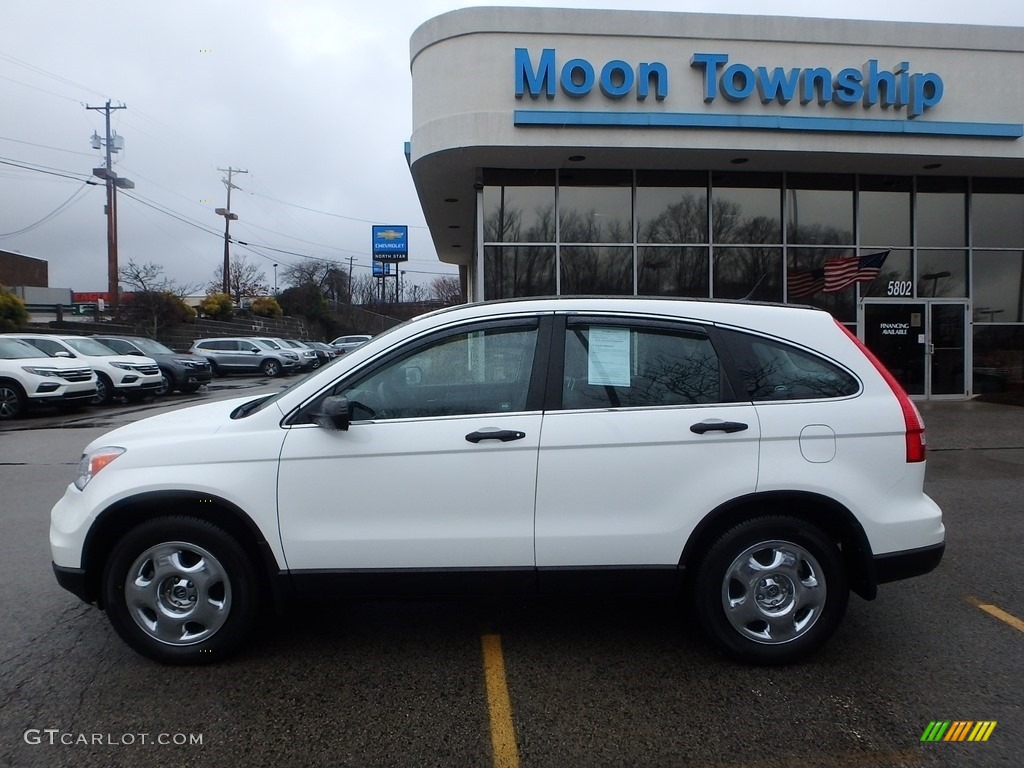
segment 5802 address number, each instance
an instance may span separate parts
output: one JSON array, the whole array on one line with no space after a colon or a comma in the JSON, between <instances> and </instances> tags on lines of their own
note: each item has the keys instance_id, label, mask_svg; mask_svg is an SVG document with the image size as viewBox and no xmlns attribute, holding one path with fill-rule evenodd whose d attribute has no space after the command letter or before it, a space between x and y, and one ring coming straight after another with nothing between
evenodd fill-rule
<instances>
[{"instance_id":1,"label":"5802 address number","mask_svg":"<svg viewBox=\"0 0 1024 768\"><path fill-rule=\"evenodd\" d=\"M913 292L913 285L912 281L889 281L887 288L887 295L901 297L912 296Z\"/></svg>"}]
</instances>

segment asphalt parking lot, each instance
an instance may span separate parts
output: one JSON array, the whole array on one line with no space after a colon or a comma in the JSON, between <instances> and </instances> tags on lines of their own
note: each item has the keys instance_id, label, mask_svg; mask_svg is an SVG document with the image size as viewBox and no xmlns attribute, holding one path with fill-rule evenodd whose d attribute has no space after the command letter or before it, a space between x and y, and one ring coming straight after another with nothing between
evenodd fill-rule
<instances>
[{"instance_id":1,"label":"asphalt parking lot","mask_svg":"<svg viewBox=\"0 0 1024 768\"><path fill-rule=\"evenodd\" d=\"M46 538L49 508L64 490L83 444L118 423L206 399L259 394L288 380L223 378L197 397L87 411L70 418L44 413L0 428L0 578L4 584L0 630L0 766L316 766L753 766L1015 766L1024 754L1024 593L1016 566L1024 536L1024 408L974 403L924 403L930 450L926 490L944 507L948 553L934 574L885 586L873 603L853 598L844 624L822 653L802 665L768 669L737 666L717 654L690 620L686 605L665 601L475 599L439 601L322 601L294 604L284 618L262 626L249 651L236 660L202 669L161 667L136 656L117 638L101 612L78 602L54 583ZM932 722L995 723L985 742L921 741Z\"/></svg>"}]
</instances>

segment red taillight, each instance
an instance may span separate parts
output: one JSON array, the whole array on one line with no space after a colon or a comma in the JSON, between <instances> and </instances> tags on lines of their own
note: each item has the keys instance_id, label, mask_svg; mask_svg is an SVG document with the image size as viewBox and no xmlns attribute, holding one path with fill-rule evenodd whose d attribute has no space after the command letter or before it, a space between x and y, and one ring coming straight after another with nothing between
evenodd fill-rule
<instances>
[{"instance_id":1,"label":"red taillight","mask_svg":"<svg viewBox=\"0 0 1024 768\"><path fill-rule=\"evenodd\" d=\"M841 322L835 320L836 324L840 327L871 362L890 387L897 398L903 414L905 425L906 459L908 463L924 462L926 458L926 444L925 429L923 421L918 410L903 388L891 373L871 351Z\"/></svg>"}]
</instances>

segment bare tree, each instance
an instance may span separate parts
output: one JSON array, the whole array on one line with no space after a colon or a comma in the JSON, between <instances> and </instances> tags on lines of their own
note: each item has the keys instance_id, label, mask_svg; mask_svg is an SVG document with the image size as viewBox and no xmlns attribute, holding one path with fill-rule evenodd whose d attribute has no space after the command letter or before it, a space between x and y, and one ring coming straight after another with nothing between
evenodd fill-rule
<instances>
[{"instance_id":1,"label":"bare tree","mask_svg":"<svg viewBox=\"0 0 1024 768\"><path fill-rule=\"evenodd\" d=\"M269 291L265 273L258 265L249 262L243 254L234 258L230 265L229 274L229 286L232 298L237 305L244 299L267 295ZM223 285L223 266L219 264L214 273L214 278L207 287L210 292L220 292Z\"/></svg>"},{"instance_id":2,"label":"bare tree","mask_svg":"<svg viewBox=\"0 0 1024 768\"><path fill-rule=\"evenodd\" d=\"M308 284L312 284L319 288L326 298L339 302L346 302L350 301L349 290L349 275L348 270L340 266L336 262L324 259L304 259L297 264L288 266L282 271L283 282L296 287Z\"/></svg>"},{"instance_id":3,"label":"bare tree","mask_svg":"<svg viewBox=\"0 0 1024 768\"><path fill-rule=\"evenodd\" d=\"M460 280L458 276L450 275L446 275L433 278L428 287L427 296L428 300L440 302L445 305L453 305L465 302L462 291Z\"/></svg>"},{"instance_id":4,"label":"bare tree","mask_svg":"<svg viewBox=\"0 0 1024 768\"><path fill-rule=\"evenodd\" d=\"M197 286L189 284L180 285L165 275L163 266L152 262L140 265L131 260L127 264L119 268L119 281L130 289L132 295L124 301L119 309L122 318L131 322L144 323L155 337L161 325L170 325L180 322L188 317L191 311L183 301L183 297L196 290Z\"/></svg>"}]
</instances>

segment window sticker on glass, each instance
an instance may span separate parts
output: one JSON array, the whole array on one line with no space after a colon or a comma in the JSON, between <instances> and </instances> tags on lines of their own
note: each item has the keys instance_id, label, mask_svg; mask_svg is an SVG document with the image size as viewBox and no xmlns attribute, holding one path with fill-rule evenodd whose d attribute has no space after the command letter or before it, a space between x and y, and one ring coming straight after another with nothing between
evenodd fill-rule
<instances>
[{"instance_id":1,"label":"window sticker on glass","mask_svg":"<svg viewBox=\"0 0 1024 768\"><path fill-rule=\"evenodd\" d=\"M588 364L588 383L592 385L626 387L630 387L630 330L625 328L590 328L589 333Z\"/></svg>"}]
</instances>

